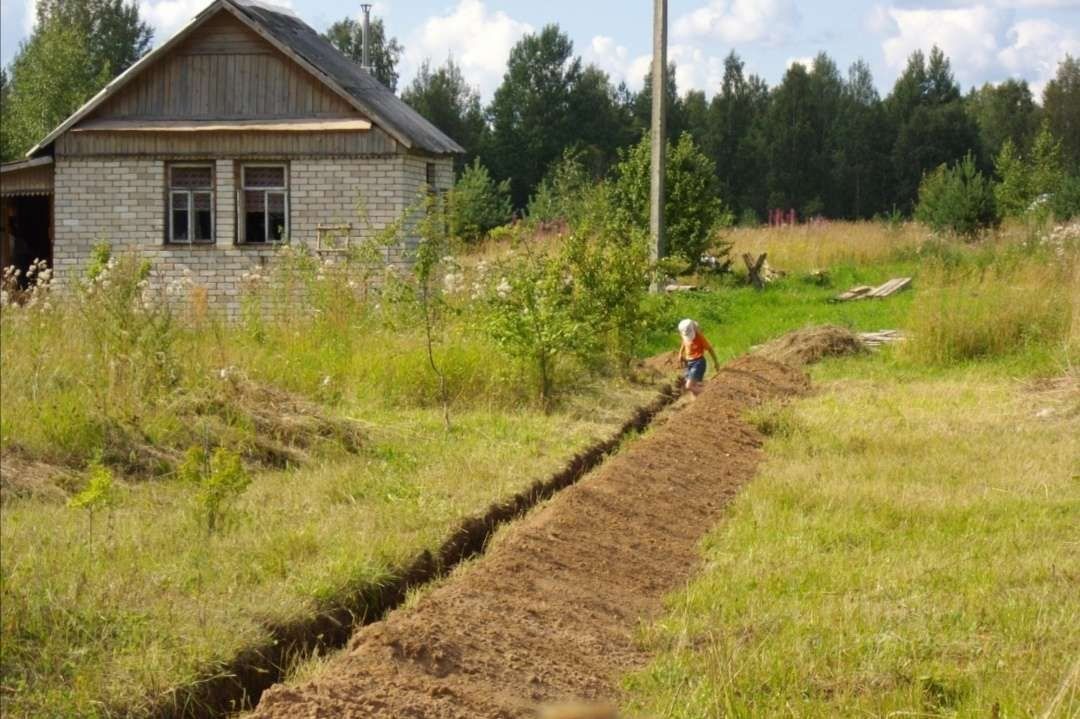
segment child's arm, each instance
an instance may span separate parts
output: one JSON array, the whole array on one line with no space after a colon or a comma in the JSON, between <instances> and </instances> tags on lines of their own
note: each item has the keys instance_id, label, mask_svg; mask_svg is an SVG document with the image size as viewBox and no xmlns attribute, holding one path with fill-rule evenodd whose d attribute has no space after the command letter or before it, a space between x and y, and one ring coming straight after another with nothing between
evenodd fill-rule
<instances>
[{"instance_id":1,"label":"child's arm","mask_svg":"<svg viewBox=\"0 0 1080 719\"><path fill-rule=\"evenodd\" d=\"M706 340L705 345L706 350L709 354L713 362L714 372L719 372L720 364L716 354L711 343Z\"/></svg>"}]
</instances>

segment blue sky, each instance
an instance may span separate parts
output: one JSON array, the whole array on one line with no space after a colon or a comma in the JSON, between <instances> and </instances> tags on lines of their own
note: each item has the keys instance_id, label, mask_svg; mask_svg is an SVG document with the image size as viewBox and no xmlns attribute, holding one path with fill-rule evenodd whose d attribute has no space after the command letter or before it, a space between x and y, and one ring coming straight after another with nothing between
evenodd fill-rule
<instances>
[{"instance_id":1,"label":"blue sky","mask_svg":"<svg viewBox=\"0 0 1080 719\"><path fill-rule=\"evenodd\" d=\"M776 85L790 62L807 59L823 49L844 69L857 58L866 59L884 96L912 50L937 44L945 50L965 91L970 85L1013 77L1026 78L1038 94L1066 53L1080 57L1080 0L985 0L981 2L897 0L890 2L763 0L670 0L670 58L678 64L680 90L699 88L711 95L719 84L724 56L733 48L744 58L748 69ZM407 49L401 68L403 83L409 80L422 60L429 57L439 64L451 53L487 100L499 82L510 47L525 33L555 21L572 37L577 53L637 89L650 59L651 0L382 0L374 8ZM7 64L31 28L34 0L0 0L0 60ZM160 43L210 0L138 0L144 17L155 27L155 40ZM359 15L359 0L269 0L287 6L320 31L347 14Z\"/></svg>"}]
</instances>

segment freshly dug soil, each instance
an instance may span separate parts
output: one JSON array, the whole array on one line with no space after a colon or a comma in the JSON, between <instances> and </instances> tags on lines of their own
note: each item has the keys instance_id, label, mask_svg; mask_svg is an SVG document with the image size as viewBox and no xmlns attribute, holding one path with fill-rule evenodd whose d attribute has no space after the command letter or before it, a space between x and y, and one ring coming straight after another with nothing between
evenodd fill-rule
<instances>
[{"instance_id":1,"label":"freshly dug soil","mask_svg":"<svg viewBox=\"0 0 1080 719\"><path fill-rule=\"evenodd\" d=\"M833 325L821 325L794 331L751 350L753 354L796 367L802 367L828 357L855 354L866 351L865 345L857 335L844 328Z\"/></svg>"},{"instance_id":2,"label":"freshly dug soil","mask_svg":"<svg viewBox=\"0 0 1080 719\"><path fill-rule=\"evenodd\" d=\"M697 542L720 518L728 502L753 475L760 458L761 437L740 418L745 410L767 399L801 393L809 384L801 370L751 355L725 366L698 398L595 471L499 535L483 558L422 597L415 605L392 612L384 621L362 628L316 680L297 686L277 686L266 693L253 716L268 719L308 717L473 719L477 717L534 717L546 705L569 701L610 702L617 700L617 678L648 661L633 639L637 625L662 611L662 597L688 579L698 561Z\"/></svg>"}]
</instances>

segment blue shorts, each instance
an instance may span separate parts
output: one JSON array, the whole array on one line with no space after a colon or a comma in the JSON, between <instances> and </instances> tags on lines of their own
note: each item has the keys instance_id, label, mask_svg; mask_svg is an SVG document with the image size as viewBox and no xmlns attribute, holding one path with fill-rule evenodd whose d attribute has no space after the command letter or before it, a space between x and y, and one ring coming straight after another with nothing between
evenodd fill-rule
<instances>
[{"instance_id":1,"label":"blue shorts","mask_svg":"<svg viewBox=\"0 0 1080 719\"><path fill-rule=\"evenodd\" d=\"M704 380L707 365L704 357L699 358L688 361L685 371L685 378L690 381L701 382Z\"/></svg>"}]
</instances>

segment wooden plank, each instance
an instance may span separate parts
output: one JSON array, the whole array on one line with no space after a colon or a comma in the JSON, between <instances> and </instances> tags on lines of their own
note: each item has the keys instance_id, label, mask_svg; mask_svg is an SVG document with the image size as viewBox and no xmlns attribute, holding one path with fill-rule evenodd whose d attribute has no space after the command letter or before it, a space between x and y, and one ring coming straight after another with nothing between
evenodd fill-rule
<instances>
[{"instance_id":1,"label":"wooden plank","mask_svg":"<svg viewBox=\"0 0 1080 719\"><path fill-rule=\"evenodd\" d=\"M58 141L57 154L71 157L134 156L204 157L208 154L223 157L293 157L312 156L393 157L399 150L399 145L377 126L367 131L271 132L264 131L226 132L73 132L64 134Z\"/></svg>"},{"instance_id":2,"label":"wooden plank","mask_svg":"<svg viewBox=\"0 0 1080 719\"><path fill-rule=\"evenodd\" d=\"M868 297L879 298L885 298L907 287L911 282L913 278L907 277L897 278L892 279L868 293Z\"/></svg>"},{"instance_id":3,"label":"wooden plank","mask_svg":"<svg viewBox=\"0 0 1080 719\"><path fill-rule=\"evenodd\" d=\"M863 285L854 287L835 297L833 301L849 301L863 297L874 289L872 286Z\"/></svg>"},{"instance_id":4,"label":"wooden plank","mask_svg":"<svg viewBox=\"0 0 1080 719\"><path fill-rule=\"evenodd\" d=\"M205 120L201 121L181 120L96 120L85 123L71 132L75 133L98 132L145 132L158 133L181 132L250 132L254 131L283 132L367 131L372 129L372 124L368 120L356 118L297 119L246 120Z\"/></svg>"}]
</instances>

